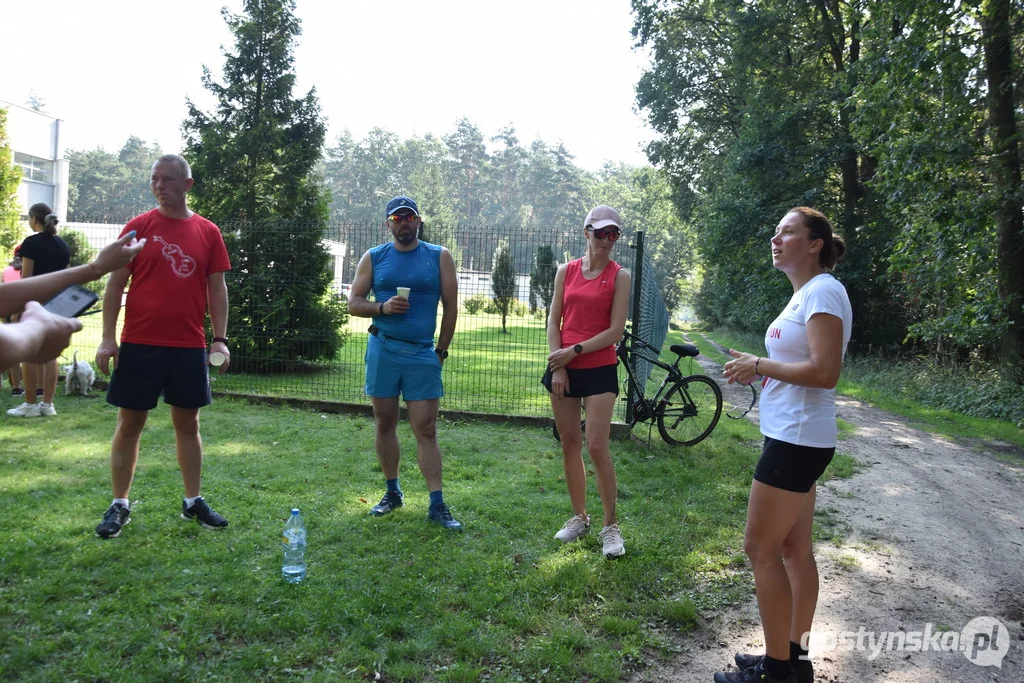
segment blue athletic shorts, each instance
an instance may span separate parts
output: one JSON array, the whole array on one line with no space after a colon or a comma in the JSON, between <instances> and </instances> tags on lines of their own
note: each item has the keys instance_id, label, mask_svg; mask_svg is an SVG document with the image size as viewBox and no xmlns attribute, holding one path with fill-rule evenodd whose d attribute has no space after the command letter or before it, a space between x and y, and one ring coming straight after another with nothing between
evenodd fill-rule
<instances>
[{"instance_id":1,"label":"blue athletic shorts","mask_svg":"<svg viewBox=\"0 0 1024 683\"><path fill-rule=\"evenodd\" d=\"M431 346L399 340L382 335L368 335L365 358L366 372L365 393L371 397L386 398L401 396L407 401L438 399L444 395L441 377L441 362Z\"/></svg>"},{"instance_id":2,"label":"blue athletic shorts","mask_svg":"<svg viewBox=\"0 0 1024 683\"><path fill-rule=\"evenodd\" d=\"M118 367L112 373L107 392L107 402L115 406L132 410L150 410L156 407L161 392L165 403L182 408L199 408L209 405L212 401L205 348L182 348L123 343L120 345Z\"/></svg>"}]
</instances>

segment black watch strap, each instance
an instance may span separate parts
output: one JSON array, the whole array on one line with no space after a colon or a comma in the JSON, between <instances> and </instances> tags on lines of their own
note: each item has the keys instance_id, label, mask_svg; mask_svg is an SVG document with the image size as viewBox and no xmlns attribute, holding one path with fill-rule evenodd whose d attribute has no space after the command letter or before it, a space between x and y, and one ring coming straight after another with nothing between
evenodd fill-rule
<instances>
[{"instance_id":1,"label":"black watch strap","mask_svg":"<svg viewBox=\"0 0 1024 683\"><path fill-rule=\"evenodd\" d=\"M447 349L435 349L435 353L440 356L441 359L447 359L449 353Z\"/></svg>"},{"instance_id":2,"label":"black watch strap","mask_svg":"<svg viewBox=\"0 0 1024 683\"><path fill-rule=\"evenodd\" d=\"M222 342L220 343L228 344L230 340L226 337L215 337L217 336L213 337L211 343Z\"/></svg>"}]
</instances>

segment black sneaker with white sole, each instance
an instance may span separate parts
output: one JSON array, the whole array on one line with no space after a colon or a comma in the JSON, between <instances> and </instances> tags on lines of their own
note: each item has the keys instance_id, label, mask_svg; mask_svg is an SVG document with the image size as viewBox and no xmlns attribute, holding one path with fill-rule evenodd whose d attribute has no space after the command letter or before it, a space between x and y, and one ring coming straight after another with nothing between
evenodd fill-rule
<instances>
[{"instance_id":1,"label":"black sneaker with white sole","mask_svg":"<svg viewBox=\"0 0 1024 683\"><path fill-rule=\"evenodd\" d=\"M812 661L808 660L791 660L797 683L813 683L814 677ZM760 655L737 653L734 658L738 668L742 670L755 667L764 661L764 654Z\"/></svg>"},{"instance_id":2,"label":"black sneaker with white sole","mask_svg":"<svg viewBox=\"0 0 1024 683\"><path fill-rule=\"evenodd\" d=\"M183 500L181 518L187 520L194 520L204 527L211 529L220 529L228 526L228 520L211 509L204 499L200 496L192 505L187 507Z\"/></svg>"},{"instance_id":3,"label":"black sneaker with white sole","mask_svg":"<svg viewBox=\"0 0 1024 683\"><path fill-rule=\"evenodd\" d=\"M97 536L104 539L117 537L120 533L122 528L130 522L130 509L118 503L113 503L104 514L102 522L96 527L95 532Z\"/></svg>"}]
</instances>

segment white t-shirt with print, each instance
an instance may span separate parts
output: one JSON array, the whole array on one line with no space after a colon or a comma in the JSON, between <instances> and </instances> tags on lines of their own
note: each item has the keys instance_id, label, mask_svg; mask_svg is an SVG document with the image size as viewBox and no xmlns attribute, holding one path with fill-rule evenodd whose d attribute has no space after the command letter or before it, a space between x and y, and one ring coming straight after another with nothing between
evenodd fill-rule
<instances>
[{"instance_id":1,"label":"white t-shirt with print","mask_svg":"<svg viewBox=\"0 0 1024 683\"><path fill-rule=\"evenodd\" d=\"M761 395L760 418L760 431L765 436L785 442L809 447L830 448L836 446L837 428L835 413L834 389L813 388L793 385L770 378L765 378ZM786 363L810 361L806 324L814 314L823 313L841 318L843 323L842 353L844 357L851 334L852 324L852 310L846 290L832 275L826 273L814 277L793 295L786 307L770 326L766 334L765 343L769 358Z\"/></svg>"}]
</instances>

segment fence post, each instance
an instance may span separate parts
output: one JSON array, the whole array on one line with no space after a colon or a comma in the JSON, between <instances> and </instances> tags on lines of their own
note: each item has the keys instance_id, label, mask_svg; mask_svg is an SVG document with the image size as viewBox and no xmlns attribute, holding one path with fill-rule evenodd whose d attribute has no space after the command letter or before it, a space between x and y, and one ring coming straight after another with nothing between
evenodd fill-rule
<instances>
[{"instance_id":1,"label":"fence post","mask_svg":"<svg viewBox=\"0 0 1024 683\"><path fill-rule=\"evenodd\" d=\"M633 276L633 290L632 313L631 317L633 334L639 335L640 327L641 298L644 256L644 230L637 230L635 234L635 254ZM627 403L624 421L628 424L630 423L635 399L637 395L636 387L630 374L627 392ZM630 359L633 364L632 370L635 375L637 361L635 356Z\"/></svg>"}]
</instances>

